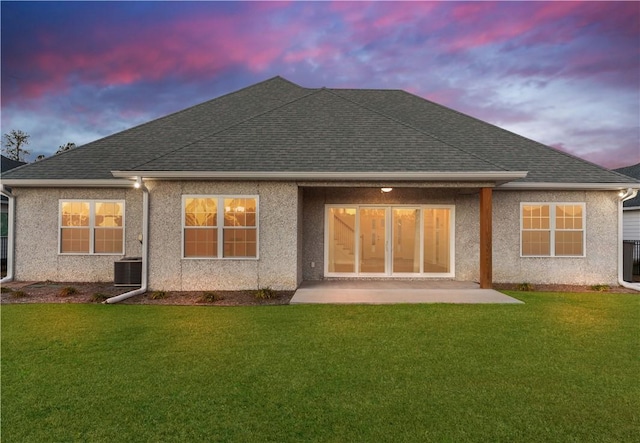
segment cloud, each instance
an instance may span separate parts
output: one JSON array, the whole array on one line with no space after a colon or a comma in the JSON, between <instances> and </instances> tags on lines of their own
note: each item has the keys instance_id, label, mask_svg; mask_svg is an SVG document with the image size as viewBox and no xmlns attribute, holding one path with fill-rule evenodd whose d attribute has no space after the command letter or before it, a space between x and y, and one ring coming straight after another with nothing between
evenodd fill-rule
<instances>
[{"instance_id":1,"label":"cloud","mask_svg":"<svg viewBox=\"0 0 640 443\"><path fill-rule=\"evenodd\" d=\"M65 94L80 83L106 87L125 86L142 82L155 82L170 76L187 80L218 75L228 69L239 65L256 72L263 70L283 53L282 44L291 39L297 30L289 27L273 28L260 17L268 8L267 4L261 6L242 14L215 9L208 14L197 11L177 14L170 22L151 23L141 26L128 22L115 24L108 19L95 22L78 30L86 44L79 44L69 40L66 32L59 33L56 28L42 27L30 49L23 47L3 55L3 60L14 72L13 79L3 83L8 89L3 98L9 101L27 98L35 98L48 94ZM95 15L111 7L111 3L95 3ZM213 5L203 4L206 10ZM280 8L276 2L274 9Z\"/></svg>"},{"instance_id":2,"label":"cloud","mask_svg":"<svg viewBox=\"0 0 640 443\"><path fill-rule=\"evenodd\" d=\"M599 149L612 152L632 146L634 134L624 130L632 119L640 119L638 100L640 13L632 2L140 2L2 2L2 22L2 131L23 125L22 130L31 129L33 143L52 149L67 141L84 142L243 87L277 74L283 75L304 86L401 88L546 143L560 143L577 154L593 155ZM598 134L579 134L585 123L597 129ZM27 26L35 32L21 32Z\"/></svg>"}]
</instances>

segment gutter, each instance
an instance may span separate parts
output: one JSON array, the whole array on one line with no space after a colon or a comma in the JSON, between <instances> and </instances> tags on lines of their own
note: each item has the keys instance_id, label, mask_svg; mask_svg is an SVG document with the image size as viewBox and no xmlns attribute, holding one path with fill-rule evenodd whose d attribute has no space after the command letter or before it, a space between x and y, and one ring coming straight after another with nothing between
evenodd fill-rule
<instances>
[{"instance_id":1,"label":"gutter","mask_svg":"<svg viewBox=\"0 0 640 443\"><path fill-rule=\"evenodd\" d=\"M609 190L628 191L628 186L639 186L635 183L565 183L539 182L509 182L495 188L496 191L501 190L577 190L604 191Z\"/></svg>"},{"instance_id":2,"label":"gutter","mask_svg":"<svg viewBox=\"0 0 640 443\"><path fill-rule=\"evenodd\" d=\"M486 171L452 172L414 171L378 172L344 171L337 172L317 171L127 171L115 170L111 172L114 177L131 179L141 176L151 179L180 180L214 179L227 180L296 180L319 181L342 180L340 181L382 180L412 181L416 180L441 181L498 181L502 182L526 178L527 171Z\"/></svg>"},{"instance_id":3,"label":"gutter","mask_svg":"<svg viewBox=\"0 0 640 443\"><path fill-rule=\"evenodd\" d=\"M2 180L4 185L16 187L70 187L93 188L100 188L104 187L111 188L129 188L131 185L131 180L113 179L30 179L7 178Z\"/></svg>"},{"instance_id":4,"label":"gutter","mask_svg":"<svg viewBox=\"0 0 640 443\"><path fill-rule=\"evenodd\" d=\"M638 193L638 189L629 188L625 191L621 191L619 194L618 209L618 243L619 247L618 254L618 284L623 287L634 290L640 291L640 283L631 283L623 280L623 202L630 199L635 198Z\"/></svg>"},{"instance_id":5,"label":"gutter","mask_svg":"<svg viewBox=\"0 0 640 443\"><path fill-rule=\"evenodd\" d=\"M14 226L15 212L15 197L4 185L0 185L0 193L8 198L8 221L7 244L7 273L5 277L0 280L0 283L5 283L13 281L14 277L14 248L15 230Z\"/></svg>"},{"instance_id":6,"label":"gutter","mask_svg":"<svg viewBox=\"0 0 640 443\"><path fill-rule=\"evenodd\" d=\"M132 297L143 294L148 290L148 266L149 244L148 239L149 235L149 190L142 182L141 178L137 177L134 187L142 190L143 194L142 247L142 252L141 256L142 260L141 281L141 287L137 289L109 298L102 303L113 304Z\"/></svg>"}]
</instances>

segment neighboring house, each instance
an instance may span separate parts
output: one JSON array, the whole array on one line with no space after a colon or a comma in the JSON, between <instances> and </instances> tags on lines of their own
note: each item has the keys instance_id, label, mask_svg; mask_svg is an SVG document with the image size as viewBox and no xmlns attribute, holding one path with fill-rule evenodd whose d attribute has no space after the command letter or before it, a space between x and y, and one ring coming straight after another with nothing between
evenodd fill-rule
<instances>
[{"instance_id":1,"label":"neighboring house","mask_svg":"<svg viewBox=\"0 0 640 443\"><path fill-rule=\"evenodd\" d=\"M3 271L6 265L7 253L8 216L8 199L4 196L0 196L0 258ZM17 161L1 155L0 170L3 176L5 172L23 165L26 164L25 162Z\"/></svg>"},{"instance_id":2,"label":"neighboring house","mask_svg":"<svg viewBox=\"0 0 640 443\"><path fill-rule=\"evenodd\" d=\"M640 242L640 193L635 198L628 200L623 203L623 240L631 240ZM637 164L617 169L613 171L626 175L635 179L640 179L640 163Z\"/></svg>"},{"instance_id":3,"label":"neighboring house","mask_svg":"<svg viewBox=\"0 0 640 443\"><path fill-rule=\"evenodd\" d=\"M625 244L624 248L632 248L627 253L625 260L631 260L633 263L631 270L627 269L626 279L630 281L636 279L640 278L640 193L633 198L628 200L623 203L623 239ZM614 171L631 177L635 179L640 179L640 163L633 165L616 169Z\"/></svg>"},{"instance_id":4,"label":"neighboring house","mask_svg":"<svg viewBox=\"0 0 640 443\"><path fill-rule=\"evenodd\" d=\"M15 278L19 280L112 280L114 262L125 256L144 256L148 245L148 285L153 290L241 289L264 287L293 290L304 280L335 278L400 278L478 281L487 288L492 282L594 284L618 284L618 205L620 191L640 187L637 181L400 90L308 89L277 77L105 138L8 173L3 181L12 187L16 201Z\"/></svg>"}]
</instances>

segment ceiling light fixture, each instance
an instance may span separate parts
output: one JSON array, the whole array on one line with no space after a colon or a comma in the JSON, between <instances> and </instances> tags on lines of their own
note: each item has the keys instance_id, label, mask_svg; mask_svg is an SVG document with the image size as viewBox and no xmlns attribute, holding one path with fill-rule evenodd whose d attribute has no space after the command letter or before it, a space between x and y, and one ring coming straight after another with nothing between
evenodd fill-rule
<instances>
[{"instance_id":1,"label":"ceiling light fixture","mask_svg":"<svg viewBox=\"0 0 640 443\"><path fill-rule=\"evenodd\" d=\"M381 190L382 193L388 193L392 191L394 189L391 187L382 187Z\"/></svg>"}]
</instances>

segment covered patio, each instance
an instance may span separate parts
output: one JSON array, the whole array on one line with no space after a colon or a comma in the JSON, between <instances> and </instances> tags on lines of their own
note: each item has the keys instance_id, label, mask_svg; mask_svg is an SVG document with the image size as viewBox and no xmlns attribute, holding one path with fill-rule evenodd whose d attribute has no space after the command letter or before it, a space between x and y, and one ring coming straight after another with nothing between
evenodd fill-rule
<instances>
[{"instance_id":1,"label":"covered patio","mask_svg":"<svg viewBox=\"0 0 640 443\"><path fill-rule=\"evenodd\" d=\"M472 282L468 282L445 280L328 280L304 281L297 290L289 304L411 304L434 303L469 304L522 304L523 302L492 289L481 289L479 284Z\"/></svg>"}]
</instances>

